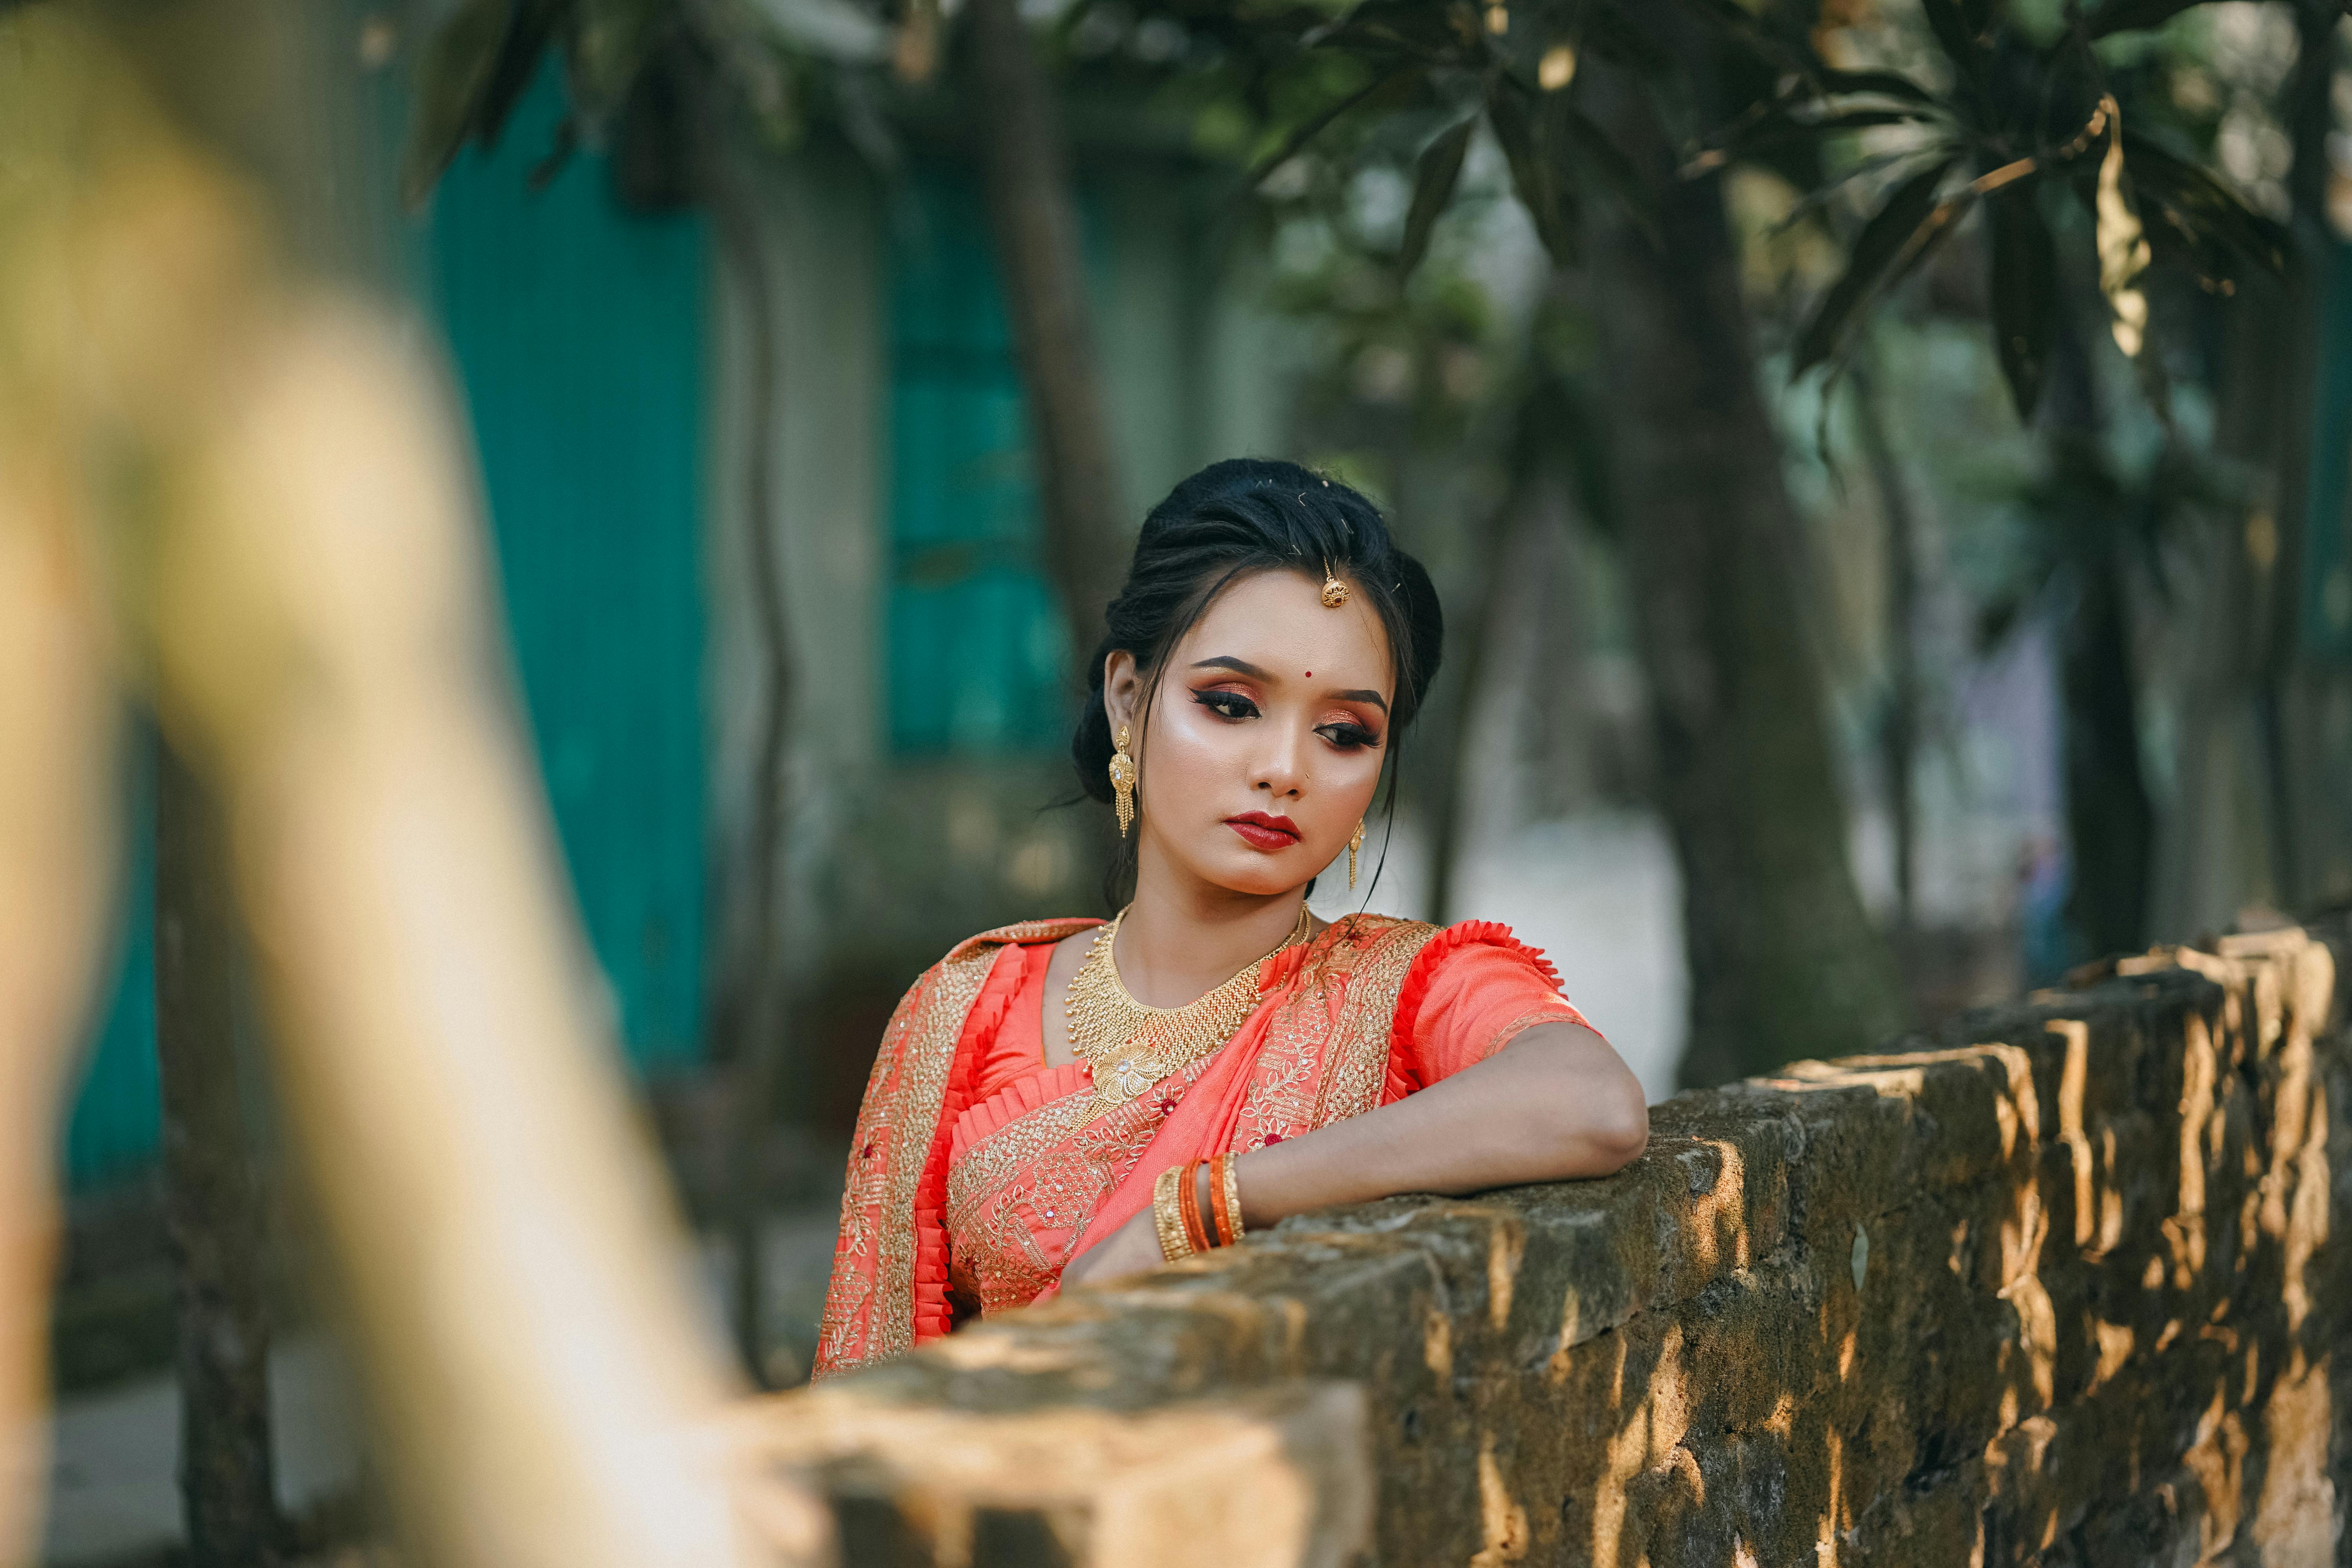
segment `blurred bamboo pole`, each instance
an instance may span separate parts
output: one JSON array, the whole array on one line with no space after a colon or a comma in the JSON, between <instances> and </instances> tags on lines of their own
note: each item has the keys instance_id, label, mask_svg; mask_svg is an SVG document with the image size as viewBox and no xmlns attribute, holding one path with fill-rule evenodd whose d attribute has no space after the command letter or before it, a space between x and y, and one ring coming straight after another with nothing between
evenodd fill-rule
<instances>
[{"instance_id":1,"label":"blurred bamboo pole","mask_svg":"<svg viewBox=\"0 0 2352 1568\"><path fill-rule=\"evenodd\" d=\"M0 1565L34 1561L47 1478L48 1310L59 1229L55 1173L65 1075L93 989L119 849L110 646L98 602L103 591L77 521L55 412L0 373Z\"/></svg>"},{"instance_id":2,"label":"blurred bamboo pole","mask_svg":"<svg viewBox=\"0 0 2352 1568\"><path fill-rule=\"evenodd\" d=\"M405 334L364 302L283 276L259 199L164 120L89 12L51 5L0 23L0 97L13 163L0 224L0 593L9 599L0 666L0 961L26 968L0 1003L8 1113L5 1415L16 1484L3 1503L20 1561L31 1532L43 1296L55 1225L47 1176L59 1062L85 997L104 884L110 700L98 654L112 637L132 649L166 733L222 802L238 900L253 939L281 1103L318 1202L403 1525L425 1563L614 1568L807 1560L826 1549L824 1518L787 1479L749 1469L725 1404L731 1388L697 1317L675 1216L621 1094L530 765L518 739L488 593L474 492L441 383ZM100 605L64 565L104 555L114 603ZM207 69L201 47L171 68Z\"/></svg>"}]
</instances>

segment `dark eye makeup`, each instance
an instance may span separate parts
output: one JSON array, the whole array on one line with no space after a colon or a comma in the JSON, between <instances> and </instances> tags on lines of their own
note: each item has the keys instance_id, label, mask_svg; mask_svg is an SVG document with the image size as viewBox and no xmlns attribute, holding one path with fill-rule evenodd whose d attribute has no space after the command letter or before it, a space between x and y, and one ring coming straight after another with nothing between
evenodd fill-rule
<instances>
[{"instance_id":1,"label":"dark eye makeup","mask_svg":"<svg viewBox=\"0 0 2352 1568\"><path fill-rule=\"evenodd\" d=\"M1193 701L1227 720L1239 721L1261 716L1261 710L1252 699L1241 693L1220 688L1192 690ZM1344 721L1318 726L1315 732L1343 751L1379 745L1381 735L1359 723Z\"/></svg>"},{"instance_id":2,"label":"dark eye makeup","mask_svg":"<svg viewBox=\"0 0 2352 1568\"><path fill-rule=\"evenodd\" d=\"M1259 716L1259 710L1255 703L1243 694L1222 689L1211 689L1192 692L1193 700L1226 719L1237 720Z\"/></svg>"},{"instance_id":3,"label":"dark eye makeup","mask_svg":"<svg viewBox=\"0 0 2352 1568\"><path fill-rule=\"evenodd\" d=\"M1315 731L1343 749L1351 750L1379 744L1380 739L1378 734L1361 725L1351 722L1339 722L1320 727Z\"/></svg>"}]
</instances>

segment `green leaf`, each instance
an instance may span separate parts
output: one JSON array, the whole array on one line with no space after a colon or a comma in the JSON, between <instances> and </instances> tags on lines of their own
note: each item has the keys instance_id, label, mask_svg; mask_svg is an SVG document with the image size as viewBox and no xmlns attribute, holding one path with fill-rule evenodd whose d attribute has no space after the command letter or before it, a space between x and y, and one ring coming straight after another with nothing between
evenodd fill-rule
<instances>
[{"instance_id":1,"label":"green leaf","mask_svg":"<svg viewBox=\"0 0 2352 1568\"><path fill-rule=\"evenodd\" d=\"M667 9L656 0L576 0L578 18L572 49L572 82L574 109L593 124L600 124L617 111L656 47Z\"/></svg>"},{"instance_id":2,"label":"green leaf","mask_svg":"<svg viewBox=\"0 0 2352 1568\"><path fill-rule=\"evenodd\" d=\"M1976 80L1980 77L1984 52L1976 28L1957 0L1923 0L1923 10L1939 46L1968 79Z\"/></svg>"},{"instance_id":3,"label":"green leaf","mask_svg":"<svg viewBox=\"0 0 2352 1568\"><path fill-rule=\"evenodd\" d=\"M1582 39L1584 47L1596 57L1624 67L1654 83L1675 79L1681 68L1674 54L1616 5L1601 4L1589 6L1582 16Z\"/></svg>"},{"instance_id":4,"label":"green leaf","mask_svg":"<svg viewBox=\"0 0 2352 1568\"><path fill-rule=\"evenodd\" d=\"M1908 78L1895 72L1823 69L1814 71L1812 79L1823 94L1836 96L1875 96L1894 99L1940 113L1949 110L1933 92Z\"/></svg>"},{"instance_id":5,"label":"green leaf","mask_svg":"<svg viewBox=\"0 0 2352 1568\"><path fill-rule=\"evenodd\" d=\"M1940 147L1906 149L1874 155L1845 170L1804 195L1766 231L1766 237L1776 237L1803 223L1836 201L1853 183L1872 180L1906 164L1916 164L1925 158L1948 151Z\"/></svg>"},{"instance_id":6,"label":"green leaf","mask_svg":"<svg viewBox=\"0 0 2352 1568\"><path fill-rule=\"evenodd\" d=\"M1422 68L1409 63L1375 79L1325 107L1290 132L1277 149L1253 165L1244 180L1244 190L1253 190L1340 117L1361 105L1391 101L1425 85L1428 73Z\"/></svg>"},{"instance_id":7,"label":"green leaf","mask_svg":"<svg viewBox=\"0 0 2352 1568\"><path fill-rule=\"evenodd\" d=\"M1549 139L1552 147L1573 149L1580 165L1596 174L1653 245L1661 243L1655 222L1654 189L1633 163L1590 117L1571 106L1560 96L1548 101L1545 117L1556 133Z\"/></svg>"},{"instance_id":8,"label":"green leaf","mask_svg":"<svg viewBox=\"0 0 2352 1568\"><path fill-rule=\"evenodd\" d=\"M1487 98L1488 117L1506 156L1517 195L1533 221L1539 238L1556 263L1573 266L1580 251L1572 196L1561 170L1538 140L1525 98L1525 90L1506 76L1496 79Z\"/></svg>"},{"instance_id":9,"label":"green leaf","mask_svg":"<svg viewBox=\"0 0 2352 1568\"><path fill-rule=\"evenodd\" d=\"M1309 48L1333 47L1362 54L1433 63L1450 59L1474 47L1480 35L1476 10L1459 0L1438 4L1429 0L1363 0L1333 23L1307 33L1301 41Z\"/></svg>"},{"instance_id":10,"label":"green leaf","mask_svg":"<svg viewBox=\"0 0 2352 1568\"><path fill-rule=\"evenodd\" d=\"M421 58L415 86L416 104L400 179L402 200L412 209L419 207L474 131L478 105L492 79L509 27L512 0L467 0L432 36Z\"/></svg>"},{"instance_id":11,"label":"green leaf","mask_svg":"<svg viewBox=\"0 0 2352 1568\"><path fill-rule=\"evenodd\" d=\"M561 26L570 16L574 0L517 0L493 68L490 80L478 102L472 128L473 136L485 149L496 145L513 110L535 78L542 56Z\"/></svg>"},{"instance_id":12,"label":"green leaf","mask_svg":"<svg viewBox=\"0 0 2352 1568\"><path fill-rule=\"evenodd\" d=\"M1925 118L1918 110L1868 109L1829 112L1819 116L1800 117L1786 110L1771 110L1749 120L1726 133L1705 162L1712 167L1771 148L1825 138L1833 135L1895 124L1915 123Z\"/></svg>"},{"instance_id":13,"label":"green leaf","mask_svg":"<svg viewBox=\"0 0 2352 1568\"><path fill-rule=\"evenodd\" d=\"M1906 269L1934 233L1922 231L1938 213L1937 190L1958 157L1948 155L1899 185L1855 238L1844 272L1832 286L1799 338L1791 378L1827 360L1837 349L1857 316L1898 269ZM1948 213L1938 226L1948 227Z\"/></svg>"},{"instance_id":14,"label":"green leaf","mask_svg":"<svg viewBox=\"0 0 2352 1568\"><path fill-rule=\"evenodd\" d=\"M2137 196L2164 221L2151 229L2151 237L2178 240L2199 250L2246 261L2274 275L2284 275L2292 243L2285 228L2252 209L2211 174L2137 133L2126 132L2122 144Z\"/></svg>"},{"instance_id":15,"label":"green leaf","mask_svg":"<svg viewBox=\"0 0 2352 1568\"><path fill-rule=\"evenodd\" d=\"M2121 31L2155 28L2203 0L2105 0L2087 17L2086 27L2090 37L2100 38Z\"/></svg>"},{"instance_id":16,"label":"green leaf","mask_svg":"<svg viewBox=\"0 0 2352 1568\"><path fill-rule=\"evenodd\" d=\"M780 39L796 50L821 58L856 64L879 64L888 59L891 50L891 32L876 14L846 0L750 0L751 8Z\"/></svg>"},{"instance_id":17,"label":"green leaf","mask_svg":"<svg viewBox=\"0 0 2352 1568\"><path fill-rule=\"evenodd\" d=\"M2036 187L2029 182L2005 188L1990 198L1991 317L2000 363L2021 420L2030 422L2038 405L2060 308L2054 241L2036 205Z\"/></svg>"},{"instance_id":18,"label":"green leaf","mask_svg":"<svg viewBox=\"0 0 2352 1568\"><path fill-rule=\"evenodd\" d=\"M1418 162L1414 188L1397 262L1400 281L1410 277L1424 256L1435 220L1449 204L1459 177L1470 140L1478 121L1474 114L1437 136L1423 152Z\"/></svg>"}]
</instances>

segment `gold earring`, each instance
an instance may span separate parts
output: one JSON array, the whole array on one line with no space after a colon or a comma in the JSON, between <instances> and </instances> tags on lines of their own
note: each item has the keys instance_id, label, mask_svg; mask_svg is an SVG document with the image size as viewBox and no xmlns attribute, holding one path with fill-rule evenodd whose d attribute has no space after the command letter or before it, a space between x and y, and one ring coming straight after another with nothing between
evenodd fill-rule
<instances>
[{"instance_id":1,"label":"gold earring","mask_svg":"<svg viewBox=\"0 0 2352 1568\"><path fill-rule=\"evenodd\" d=\"M1365 824L1360 818L1349 842L1349 886L1351 892L1356 888L1358 874L1358 857L1365 837Z\"/></svg>"},{"instance_id":2,"label":"gold earring","mask_svg":"<svg viewBox=\"0 0 2352 1568\"><path fill-rule=\"evenodd\" d=\"M1126 837L1135 816L1133 794L1137 779L1136 763L1128 751L1130 731L1128 726L1121 724L1115 741L1115 752L1108 764L1108 773L1115 797L1115 808L1121 837Z\"/></svg>"}]
</instances>

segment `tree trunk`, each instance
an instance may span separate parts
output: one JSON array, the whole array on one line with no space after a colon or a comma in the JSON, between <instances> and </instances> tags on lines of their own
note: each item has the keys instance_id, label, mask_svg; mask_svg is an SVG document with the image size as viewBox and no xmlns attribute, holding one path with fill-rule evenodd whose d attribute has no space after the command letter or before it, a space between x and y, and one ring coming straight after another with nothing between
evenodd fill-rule
<instances>
[{"instance_id":1,"label":"tree trunk","mask_svg":"<svg viewBox=\"0 0 2352 1568\"><path fill-rule=\"evenodd\" d=\"M1886 628L1888 689L1879 735L1892 838L1897 945L1907 952L1916 925L1916 813L1914 781L1920 724L1921 684L1917 656L1918 578L1916 522L1910 490L1880 406L1874 376L1858 363L1852 374L1859 434L1881 500L1886 525Z\"/></svg>"},{"instance_id":2,"label":"tree trunk","mask_svg":"<svg viewBox=\"0 0 2352 1568\"><path fill-rule=\"evenodd\" d=\"M2336 124L2332 97L2342 53L2339 6L2326 0L2297 0L2298 58L2287 87L2285 114L2294 156L2288 179L2294 251L2286 300L2288 353L2274 371L2287 385L2277 444L2277 566L2270 575L2269 642L2257 697L2257 714L2268 767L2273 860L2283 904L2300 909L2321 895L2351 851L2340 830L2343 752L2339 724L2329 723L2329 683L2301 654L2306 541L2314 525L2341 526L2340 519L2309 517L2322 306L2339 249L2326 216L2330 164L2327 146ZM2334 696L2342 700L2341 674Z\"/></svg>"},{"instance_id":3,"label":"tree trunk","mask_svg":"<svg viewBox=\"0 0 2352 1568\"><path fill-rule=\"evenodd\" d=\"M1433 831L1428 891L1429 920L1443 924L1454 921L1461 857L1467 833L1471 792L1465 787L1465 750L1484 686L1503 556L1511 550L1525 500L1514 490L1482 522L1472 551L1473 581L1452 619L1460 641L1451 700L1437 705L1428 740L1436 752L1429 814Z\"/></svg>"},{"instance_id":4,"label":"tree trunk","mask_svg":"<svg viewBox=\"0 0 2352 1568\"><path fill-rule=\"evenodd\" d=\"M2063 629L2061 681L2064 718L2064 776L2073 877L2068 912L2084 951L2093 955L2135 952L2144 948L2155 822L2141 768L2128 612L2121 562L2115 551L2106 549L2077 566L2077 598Z\"/></svg>"},{"instance_id":5,"label":"tree trunk","mask_svg":"<svg viewBox=\"0 0 2352 1568\"><path fill-rule=\"evenodd\" d=\"M1459 645L1451 669L1451 699L1433 705L1428 742L1434 750L1428 819L1433 829L1428 891L1429 919L1441 924L1454 921L1471 793L1465 778L1465 749L1486 681L1496 607L1502 601L1502 582L1544 482L1552 473L1557 425L1574 414L1548 384L1530 389L1517 412L1507 457L1508 471L1504 491L1479 522L1465 554L1469 577L1463 598L1448 617Z\"/></svg>"},{"instance_id":6,"label":"tree trunk","mask_svg":"<svg viewBox=\"0 0 2352 1568\"><path fill-rule=\"evenodd\" d=\"M763 1154L787 1048L783 857L788 808L787 758L794 673L773 510L774 392L780 354L772 283L758 221L756 200L715 140L704 149L709 174L709 204L726 259L744 299L749 376L742 519L764 677L745 878L753 933L730 987L725 1018L734 1032L736 1089L728 1153L729 1225L736 1265L731 1314L739 1350L751 1378L764 1385L769 1380L762 1340L764 1274L761 1230L767 1210Z\"/></svg>"},{"instance_id":7,"label":"tree trunk","mask_svg":"<svg viewBox=\"0 0 2352 1568\"><path fill-rule=\"evenodd\" d=\"M2154 818L2141 768L2134 660L2119 523L2095 519L2045 521L2044 525L2086 534L2090 542L2068 568L2074 597L2060 627L2064 779L2071 869L2067 917L2081 952L2088 956L2137 952L2146 945L2148 895L2154 847ZM2078 320L2063 312L2053 342L2049 379L2038 416L2045 449L2057 466L2091 471L2102 459L2093 455L2070 456L2069 447L2088 447L2099 442L2104 426L2089 347Z\"/></svg>"},{"instance_id":8,"label":"tree trunk","mask_svg":"<svg viewBox=\"0 0 2352 1568\"><path fill-rule=\"evenodd\" d=\"M1604 366L1619 413L1615 462L1639 655L1650 687L1663 805L1677 848L1691 986L1690 1034L1678 1076L1688 1085L1766 1071L1792 1058L1865 1050L1905 1025L1905 1009L1894 962L1864 910L1847 862L1846 825L1824 720L1821 677L1803 637L1790 541L1799 534L1776 437L1757 384L1748 327L1717 179L1679 179L1674 149L1645 93L1616 72L1593 71L1593 106L1656 194L1657 246L1614 211L1596 215L1589 235Z\"/></svg>"},{"instance_id":9,"label":"tree trunk","mask_svg":"<svg viewBox=\"0 0 2352 1568\"><path fill-rule=\"evenodd\" d=\"M1029 41L1017 0L970 0L962 58L962 87L970 124L980 145L987 201L1024 388L1052 577L1062 599L1076 666L1090 658L1101 633L1103 610L1123 576L1121 502L1086 290L1076 214L1048 79Z\"/></svg>"},{"instance_id":10,"label":"tree trunk","mask_svg":"<svg viewBox=\"0 0 2352 1568\"><path fill-rule=\"evenodd\" d=\"M236 1568L276 1561L278 1535L270 1436L261 1196L250 1159L239 1094L233 982L238 960L220 825L208 798L168 746L160 746L156 798L155 981L163 1114L165 1211L174 1269L182 1415L180 1478L191 1561L199 1568Z\"/></svg>"},{"instance_id":11,"label":"tree trunk","mask_svg":"<svg viewBox=\"0 0 2352 1568\"><path fill-rule=\"evenodd\" d=\"M2213 448L2257 478L2242 511L2193 547L2195 650L2177 707L2173 800L2162 821L2147 934L2156 941L2185 940L2228 926L2240 910L2259 900L2294 910L2320 893L2327 856L2312 806L2335 788L2345 760L2326 756L2325 725L2300 721L2311 689L2295 647L2311 474L2321 310L2334 244L2326 215L2338 9L2330 0L2299 0L2294 8L2300 49L2283 97L2283 117L2294 152L2288 179L2293 243L2286 279L2248 278L2233 299L2214 308L2221 341Z\"/></svg>"}]
</instances>

